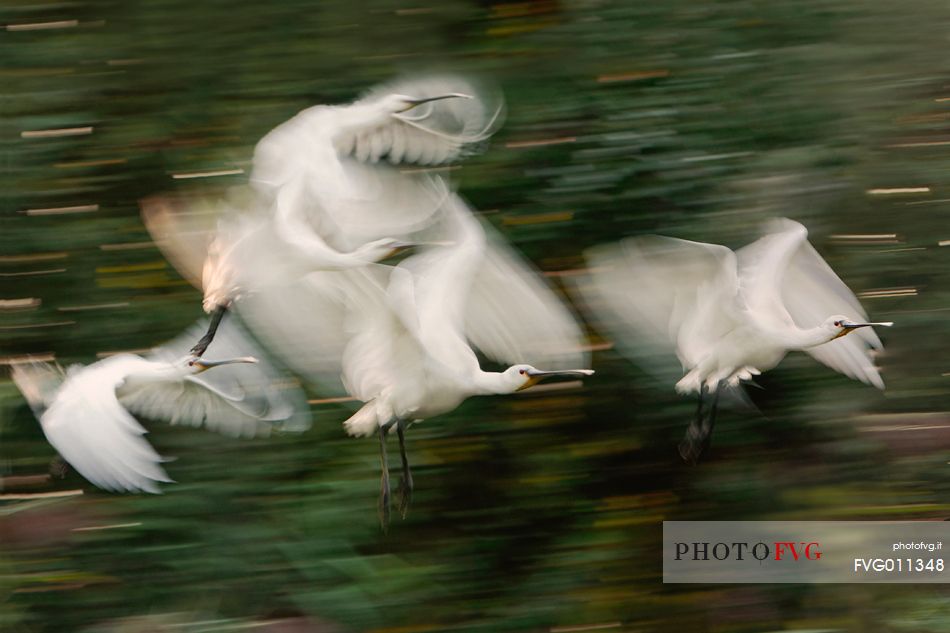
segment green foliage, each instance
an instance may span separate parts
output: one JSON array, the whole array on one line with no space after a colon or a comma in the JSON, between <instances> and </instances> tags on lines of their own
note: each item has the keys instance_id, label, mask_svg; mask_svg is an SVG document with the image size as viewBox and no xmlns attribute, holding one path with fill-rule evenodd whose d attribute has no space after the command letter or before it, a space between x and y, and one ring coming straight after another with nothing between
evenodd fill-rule
<instances>
[{"instance_id":1,"label":"green foliage","mask_svg":"<svg viewBox=\"0 0 950 633\"><path fill-rule=\"evenodd\" d=\"M947 443L939 434L868 432L872 414L911 416L945 409L948 284L946 217L950 177L945 96L950 62L944 51L950 16L944 3L808 0L797 3L586 0L496 4L466 0L414 3L285 0L279 3L88 0L39 4L11 1L0 8L4 25L77 20L71 27L3 31L0 109L0 299L38 298L40 305L0 310L0 354L55 353L60 360L91 362L99 351L146 348L173 336L200 315L199 296L161 258L138 219L138 200L150 194L243 184L254 144L267 130L308 105L344 101L400 71L435 67L489 75L506 90L509 119L486 152L456 172L462 192L544 271L581 268L583 248L632 234L654 232L737 246L755 237L764 218L788 214L810 227L814 245L855 291L913 287L917 294L864 300L874 319L897 321L880 360L889 389L884 395L793 355L751 394L760 411L723 412L709 461L693 469L678 463L674 448L694 408L608 350L594 355L598 374L579 390L474 401L409 433L418 491L408 517L381 534L375 514L378 466L375 442L346 439L338 425L349 413L336 405L313 405L318 424L305 435L245 442L154 424L151 438L177 481L160 497L98 493L72 472L31 489L16 477L43 475L54 455L12 384L0 381L0 480L8 493L84 490L75 497L0 500L0 629L14 631L225 631L259 626L294 613L309 618L313 630L502 632L622 622L625 630L742 631L797 629L946 631L947 593L910 587L664 587L657 548L663 519L944 518L950 510ZM173 174L238 169L246 173L192 183ZM871 195L868 189L929 186L929 194ZM26 210L98 204L94 210L42 216ZM89 127L93 133L35 138L29 131ZM887 244L834 238L841 234L896 234Z\"/></svg>"}]
</instances>

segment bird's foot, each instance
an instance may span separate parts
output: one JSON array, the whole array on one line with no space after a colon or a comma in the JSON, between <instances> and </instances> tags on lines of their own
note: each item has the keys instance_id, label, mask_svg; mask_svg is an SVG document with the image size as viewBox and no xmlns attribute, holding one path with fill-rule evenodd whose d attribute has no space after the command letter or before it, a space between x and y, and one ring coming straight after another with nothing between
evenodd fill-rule
<instances>
[{"instance_id":1,"label":"bird's foot","mask_svg":"<svg viewBox=\"0 0 950 633\"><path fill-rule=\"evenodd\" d=\"M64 479L69 470L69 465L61 456L57 455L50 461L49 468L49 473L51 477L59 479Z\"/></svg>"},{"instance_id":2,"label":"bird's foot","mask_svg":"<svg viewBox=\"0 0 950 633\"><path fill-rule=\"evenodd\" d=\"M407 515L409 507L411 503L413 491L413 483L411 474L407 477L401 477L396 490L396 500L397 508L402 518L405 519Z\"/></svg>"},{"instance_id":3,"label":"bird's foot","mask_svg":"<svg viewBox=\"0 0 950 633\"><path fill-rule=\"evenodd\" d=\"M702 443L697 444L694 438L685 437L679 444L678 449L679 454L684 461L692 466L696 466L705 449Z\"/></svg>"}]
</instances>

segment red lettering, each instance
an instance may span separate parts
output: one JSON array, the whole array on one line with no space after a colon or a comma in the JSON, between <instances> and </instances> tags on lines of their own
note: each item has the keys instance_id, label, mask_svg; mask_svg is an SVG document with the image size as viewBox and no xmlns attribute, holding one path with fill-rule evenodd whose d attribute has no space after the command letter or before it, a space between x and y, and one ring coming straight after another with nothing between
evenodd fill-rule
<instances>
[{"instance_id":1,"label":"red lettering","mask_svg":"<svg viewBox=\"0 0 950 633\"><path fill-rule=\"evenodd\" d=\"M783 560L786 548L790 551L795 561L798 561L799 557L799 553L796 548L795 543L791 542L775 542L775 560L779 561Z\"/></svg>"}]
</instances>

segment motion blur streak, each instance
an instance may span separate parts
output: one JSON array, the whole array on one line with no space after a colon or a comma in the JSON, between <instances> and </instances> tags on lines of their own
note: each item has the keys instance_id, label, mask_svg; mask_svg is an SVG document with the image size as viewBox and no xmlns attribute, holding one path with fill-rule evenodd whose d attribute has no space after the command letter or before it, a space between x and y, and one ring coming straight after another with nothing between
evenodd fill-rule
<instances>
[{"instance_id":1,"label":"motion blur streak","mask_svg":"<svg viewBox=\"0 0 950 633\"><path fill-rule=\"evenodd\" d=\"M141 221L138 201L158 193L241 202L258 139L308 106L354 102L368 86L429 68L486 76L504 90L508 118L482 152L443 175L480 218L545 274L563 302L588 317L571 284L587 249L648 233L739 248L755 240L768 218L789 217L809 228L809 241L854 293L913 288L918 292L860 299L875 320L897 323L880 334L886 351L873 359L888 387L883 393L826 369L805 354L792 354L745 392L750 401L721 409L710 456L694 468L683 465L675 449L697 405L622 356L624 342L586 321L595 375L578 388L473 400L410 431L417 489L410 512L382 537L374 511L380 468L372 443L345 438L339 423L355 410L354 402L313 403L314 426L306 433L244 441L142 419L171 479L161 496L102 494L56 457L25 401L0 366L0 493L15 495L85 490L73 497L3 499L0 509L0 631L37 633L94 633L234 631L528 633L619 622L614 631L706 633L821 630L928 633L948 628L947 589L894 586L663 586L658 551L661 520L945 519L950 516L950 457L946 429L885 431L879 428L947 425L950 322L950 68L948 3L933 0L665 1L296 0L237 2L75 0L68 2L7 2L0 6L0 140L0 299L38 298L35 310L0 310L0 326L76 321L72 326L0 329L0 361L32 355L63 364L94 363L97 352L146 349L171 339L200 317L201 295L170 267L133 283L99 285L95 268L146 264L162 257ZM20 211L99 204L98 212L29 216ZM505 224L505 219L569 212L574 216L559 222ZM173 180L172 175L234 170L246 173ZM930 192L870 196L867 190L922 188ZM75 527L141 523L114 530L74 532ZM305 322L317 332L326 322L314 311ZM30 136L29 132L80 130L72 135ZM23 30L24 26L58 23L69 27ZM333 397L310 387L311 401Z\"/></svg>"}]
</instances>

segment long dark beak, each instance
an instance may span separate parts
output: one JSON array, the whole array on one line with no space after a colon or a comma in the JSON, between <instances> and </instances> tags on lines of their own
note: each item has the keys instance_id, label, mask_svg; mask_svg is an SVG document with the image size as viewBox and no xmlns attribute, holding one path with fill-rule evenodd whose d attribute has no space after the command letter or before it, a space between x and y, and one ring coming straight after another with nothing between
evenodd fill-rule
<instances>
[{"instance_id":1,"label":"long dark beak","mask_svg":"<svg viewBox=\"0 0 950 633\"><path fill-rule=\"evenodd\" d=\"M834 338L840 338L857 329L865 327L880 326L889 327L893 326L893 322L880 322L858 323L847 321L842 321L841 325L844 329Z\"/></svg>"},{"instance_id":2,"label":"long dark beak","mask_svg":"<svg viewBox=\"0 0 950 633\"><path fill-rule=\"evenodd\" d=\"M198 367L202 372L211 368L229 364L246 363L259 363L258 359L250 356L241 357L212 361L204 359L197 359L192 361L192 365Z\"/></svg>"},{"instance_id":3,"label":"long dark beak","mask_svg":"<svg viewBox=\"0 0 950 633\"><path fill-rule=\"evenodd\" d=\"M889 327L893 326L893 322L878 322L860 323L856 323L848 321L844 321L841 326L850 329L854 329L873 326L882 326Z\"/></svg>"},{"instance_id":4,"label":"long dark beak","mask_svg":"<svg viewBox=\"0 0 950 633\"><path fill-rule=\"evenodd\" d=\"M578 369L574 370L555 370L551 371L533 370L528 370L528 375L534 377L567 376L589 376L594 374L595 370L585 369Z\"/></svg>"},{"instance_id":5,"label":"long dark beak","mask_svg":"<svg viewBox=\"0 0 950 633\"><path fill-rule=\"evenodd\" d=\"M520 391L528 388L549 377L585 377L595 374L594 370L584 369L577 369L575 370L556 370L552 371L532 370L527 371L529 378L524 385L516 391Z\"/></svg>"},{"instance_id":6,"label":"long dark beak","mask_svg":"<svg viewBox=\"0 0 950 633\"><path fill-rule=\"evenodd\" d=\"M434 101L452 98L459 98L470 99L475 98L471 95L460 93L448 93L448 94L432 97L420 99L413 99L409 100L410 106L409 110L422 104Z\"/></svg>"}]
</instances>

